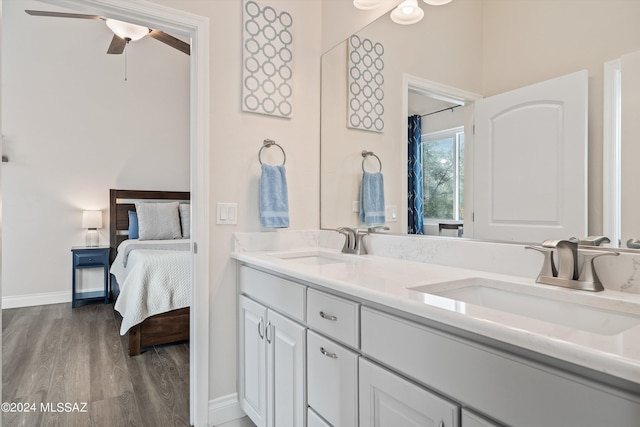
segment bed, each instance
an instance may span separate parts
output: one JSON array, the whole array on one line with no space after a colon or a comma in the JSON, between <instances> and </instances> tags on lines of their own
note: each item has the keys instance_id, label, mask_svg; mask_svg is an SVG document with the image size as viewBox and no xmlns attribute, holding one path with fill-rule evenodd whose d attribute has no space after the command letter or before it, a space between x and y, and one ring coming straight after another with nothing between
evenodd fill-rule
<instances>
[{"instance_id":1,"label":"bed","mask_svg":"<svg viewBox=\"0 0 640 427\"><path fill-rule=\"evenodd\" d=\"M122 316L121 335L128 333L130 357L139 355L144 347L189 340L189 329L190 311L189 307L191 282L190 269L190 239L162 240L129 240L129 211L136 212L136 203L178 202L189 203L190 192L142 191L110 189L110 269L112 276L112 297L115 302L114 309ZM156 286L157 280L161 280L161 284Z\"/></svg>"}]
</instances>

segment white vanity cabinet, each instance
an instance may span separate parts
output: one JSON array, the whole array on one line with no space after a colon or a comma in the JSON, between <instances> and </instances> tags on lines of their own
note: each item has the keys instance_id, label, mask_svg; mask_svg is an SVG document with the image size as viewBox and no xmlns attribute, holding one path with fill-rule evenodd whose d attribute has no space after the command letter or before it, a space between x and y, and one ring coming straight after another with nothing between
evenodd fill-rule
<instances>
[{"instance_id":1,"label":"white vanity cabinet","mask_svg":"<svg viewBox=\"0 0 640 427\"><path fill-rule=\"evenodd\" d=\"M307 406L305 397L306 327L284 316L304 314L304 288L300 285L254 270L242 266L240 289L251 289L265 283L272 293L258 292L258 297L264 301L265 305L250 298L251 294L239 295L239 396L240 406L258 427L299 427L305 425ZM302 298L297 301L286 292L293 290L298 291L302 290ZM273 310L274 305L283 307L283 314Z\"/></svg>"},{"instance_id":2,"label":"white vanity cabinet","mask_svg":"<svg viewBox=\"0 0 640 427\"><path fill-rule=\"evenodd\" d=\"M361 357L359 364L359 410L361 426L392 427L400 426L407 427L420 427L424 426L443 427L459 427L459 406L436 395Z\"/></svg>"}]
</instances>

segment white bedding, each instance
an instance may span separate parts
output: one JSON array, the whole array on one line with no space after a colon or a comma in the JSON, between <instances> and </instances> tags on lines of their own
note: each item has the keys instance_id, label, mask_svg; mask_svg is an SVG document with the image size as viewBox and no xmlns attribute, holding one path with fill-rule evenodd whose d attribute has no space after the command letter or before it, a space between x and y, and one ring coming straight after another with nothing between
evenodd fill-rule
<instances>
[{"instance_id":1,"label":"white bedding","mask_svg":"<svg viewBox=\"0 0 640 427\"><path fill-rule=\"evenodd\" d=\"M190 306L191 275L190 254L188 250L188 239L177 239L175 240L149 240L145 241L133 240L125 240L119 245L117 255L109 271L115 276L120 288L120 293L114 307L123 317L120 333L124 335L133 326L154 315ZM127 259L125 264L125 254L128 254Z\"/></svg>"}]
</instances>

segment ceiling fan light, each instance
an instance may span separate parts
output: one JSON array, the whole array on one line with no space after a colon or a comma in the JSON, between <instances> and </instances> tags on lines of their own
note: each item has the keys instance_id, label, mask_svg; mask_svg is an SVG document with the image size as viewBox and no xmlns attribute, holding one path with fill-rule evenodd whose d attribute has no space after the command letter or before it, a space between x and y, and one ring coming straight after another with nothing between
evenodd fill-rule
<instances>
[{"instance_id":1,"label":"ceiling fan light","mask_svg":"<svg viewBox=\"0 0 640 427\"><path fill-rule=\"evenodd\" d=\"M140 39L149 33L149 28L142 26L112 19L106 19L106 24L112 32L122 39L127 40L135 41Z\"/></svg>"},{"instance_id":2,"label":"ceiling fan light","mask_svg":"<svg viewBox=\"0 0 640 427\"><path fill-rule=\"evenodd\" d=\"M444 5L449 3L453 0L422 0L426 3L430 5L437 6Z\"/></svg>"},{"instance_id":3,"label":"ceiling fan light","mask_svg":"<svg viewBox=\"0 0 640 427\"><path fill-rule=\"evenodd\" d=\"M357 9L364 10L370 10L375 8L379 6L382 2L382 0L353 0L353 4Z\"/></svg>"},{"instance_id":4,"label":"ceiling fan light","mask_svg":"<svg viewBox=\"0 0 640 427\"><path fill-rule=\"evenodd\" d=\"M418 6L417 0L406 0L401 3L391 12L390 16L393 22L403 25L408 25L413 24L419 22L423 18L424 14L423 10Z\"/></svg>"}]
</instances>

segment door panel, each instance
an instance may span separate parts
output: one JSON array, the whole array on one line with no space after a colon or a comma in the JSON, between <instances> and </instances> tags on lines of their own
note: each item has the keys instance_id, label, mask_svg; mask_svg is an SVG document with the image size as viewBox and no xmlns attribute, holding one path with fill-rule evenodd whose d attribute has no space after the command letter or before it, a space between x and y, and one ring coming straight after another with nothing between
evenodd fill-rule
<instances>
[{"instance_id":1,"label":"door panel","mask_svg":"<svg viewBox=\"0 0 640 427\"><path fill-rule=\"evenodd\" d=\"M538 242L552 238L582 237L587 235L587 107L588 75L586 70L480 100L475 102L474 175L474 237L513 241Z\"/></svg>"},{"instance_id":2,"label":"door panel","mask_svg":"<svg viewBox=\"0 0 640 427\"><path fill-rule=\"evenodd\" d=\"M267 379L266 372L266 347L263 339L264 329L267 313L267 308L243 296L239 296L239 330L241 335L239 342L239 396L240 406L258 427L266 427L266 383Z\"/></svg>"},{"instance_id":3,"label":"door panel","mask_svg":"<svg viewBox=\"0 0 640 427\"><path fill-rule=\"evenodd\" d=\"M271 409L267 425L276 427L295 427L304 426L307 406L305 389L306 329L302 326L270 310L268 316L268 325L266 338L268 343L267 367L269 389L267 406Z\"/></svg>"}]
</instances>

